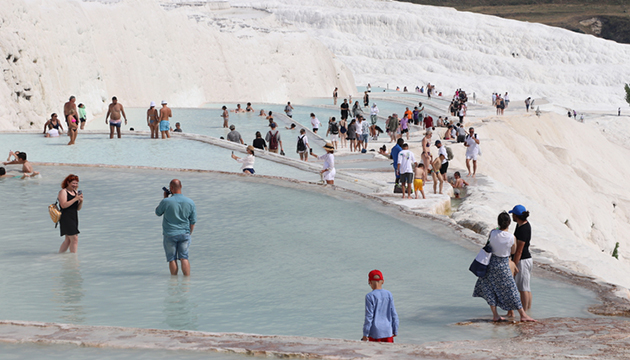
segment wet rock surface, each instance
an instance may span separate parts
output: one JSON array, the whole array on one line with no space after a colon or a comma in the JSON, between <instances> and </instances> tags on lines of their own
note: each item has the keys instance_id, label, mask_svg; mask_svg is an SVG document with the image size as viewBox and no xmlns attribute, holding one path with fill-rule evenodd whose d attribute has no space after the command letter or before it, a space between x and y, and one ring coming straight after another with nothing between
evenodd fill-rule
<instances>
[{"instance_id":1,"label":"wet rock surface","mask_svg":"<svg viewBox=\"0 0 630 360\"><path fill-rule=\"evenodd\" d=\"M0 342L15 343L73 344L78 346L138 349L150 349L231 352L246 355L255 355L288 358L359 359L574 359L630 359L630 321L616 318L583 319L579 318L548 318L535 323L524 323L509 321L495 323L485 320L473 320L457 324L471 326L516 327L520 335L514 338L477 341L435 342L420 345L368 343L352 340L281 336L267 336L237 333L214 333L187 331L68 325L47 323L7 321L0 321Z\"/></svg>"}]
</instances>

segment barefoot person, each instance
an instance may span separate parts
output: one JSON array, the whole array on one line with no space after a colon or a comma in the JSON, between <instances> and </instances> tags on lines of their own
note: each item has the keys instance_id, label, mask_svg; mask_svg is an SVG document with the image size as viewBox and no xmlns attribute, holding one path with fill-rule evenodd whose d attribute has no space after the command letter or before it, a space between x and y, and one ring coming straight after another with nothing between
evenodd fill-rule
<instances>
[{"instance_id":1,"label":"barefoot person","mask_svg":"<svg viewBox=\"0 0 630 360\"><path fill-rule=\"evenodd\" d=\"M82 192L78 190L79 180L78 176L70 174L63 181L61 185L62 188L58 194L58 199L61 212L61 216L59 220L60 230L60 236L66 236L59 249L59 253L64 253L69 249L71 253L76 253L78 249L78 234L80 233L78 229L78 211L81 210L83 203L83 197Z\"/></svg>"},{"instance_id":2,"label":"barefoot person","mask_svg":"<svg viewBox=\"0 0 630 360\"><path fill-rule=\"evenodd\" d=\"M229 119L229 112L226 106L223 106L222 108L222 112L221 116L223 119L223 128L227 128L230 126L228 125Z\"/></svg>"},{"instance_id":3,"label":"barefoot person","mask_svg":"<svg viewBox=\"0 0 630 360\"><path fill-rule=\"evenodd\" d=\"M468 176L475 177L477 168L477 160L479 152L479 147L480 141L474 131L474 127L469 127L469 134L465 136L464 144L467 148L466 153L466 164L468 172ZM473 163L473 170L471 173L470 163L471 159Z\"/></svg>"},{"instance_id":4,"label":"barefoot person","mask_svg":"<svg viewBox=\"0 0 630 360\"><path fill-rule=\"evenodd\" d=\"M62 125L58 118L58 114L54 113L52 114L51 115L51 119L46 122L44 126L44 133L45 137L58 137L63 129Z\"/></svg>"},{"instance_id":5,"label":"barefoot person","mask_svg":"<svg viewBox=\"0 0 630 360\"><path fill-rule=\"evenodd\" d=\"M315 155L311 150L311 155L319 160L324 160L323 168L320 172L327 184L334 185L334 179L336 172L334 165L334 146L330 143L326 143L323 148L328 152L324 155L320 156Z\"/></svg>"},{"instance_id":6,"label":"barefoot person","mask_svg":"<svg viewBox=\"0 0 630 360\"><path fill-rule=\"evenodd\" d=\"M236 156L232 151L231 157L238 162L242 164L241 169L243 173L247 175L251 175L255 174L254 166L255 158L254 152L255 150L254 146L250 145L246 148L247 155L243 158Z\"/></svg>"},{"instance_id":7,"label":"barefoot person","mask_svg":"<svg viewBox=\"0 0 630 360\"><path fill-rule=\"evenodd\" d=\"M158 111L155 107L155 102L151 101L150 106L150 107L147 111L147 125L149 126L151 133L151 138L153 139L157 139L159 134L159 122L158 118L159 116Z\"/></svg>"},{"instance_id":8,"label":"barefoot person","mask_svg":"<svg viewBox=\"0 0 630 360\"><path fill-rule=\"evenodd\" d=\"M77 137L79 124L78 123L77 115L74 110L70 110L70 112L68 116L68 123L70 140L68 144L69 145L74 145Z\"/></svg>"},{"instance_id":9,"label":"barefoot person","mask_svg":"<svg viewBox=\"0 0 630 360\"><path fill-rule=\"evenodd\" d=\"M532 295L530 287L530 281L533 264L532 258L529 250L531 238L531 226L527 219L529 217L529 213L523 205L517 205L508 213L512 213L512 219L517 225L514 234L517 241L517 247L516 251L513 255L513 262L516 264L518 271L515 277L515 281L520 294L522 304L525 311L529 311L532 304ZM511 310L506 316L514 316Z\"/></svg>"},{"instance_id":10,"label":"barefoot person","mask_svg":"<svg viewBox=\"0 0 630 360\"><path fill-rule=\"evenodd\" d=\"M162 139L170 138L170 132L169 134L170 126L170 121L169 121L172 116L172 111L167 105L167 103L163 99L161 103L162 107L159 112L159 120L160 120L159 124Z\"/></svg>"},{"instance_id":11,"label":"barefoot person","mask_svg":"<svg viewBox=\"0 0 630 360\"><path fill-rule=\"evenodd\" d=\"M190 266L188 252L192 236L196 221L196 206L192 200L182 195L182 186L180 180L174 178L169 185L169 190L164 192L164 198L155 210L156 216L163 216L162 226L163 230L163 244L171 275L178 275L178 267L177 260L179 259L181 263L182 272L184 276L190 276Z\"/></svg>"},{"instance_id":12,"label":"barefoot person","mask_svg":"<svg viewBox=\"0 0 630 360\"><path fill-rule=\"evenodd\" d=\"M498 322L506 319L499 316L497 310L497 306L506 311L514 310L518 310L521 321L536 321L528 316L523 308L515 281L510 270L509 261L509 255L515 253L517 246L515 237L508 232L510 222L510 217L506 212L502 212L497 218L499 229L495 229L490 232L489 241L492 248L492 255L488 266L486 276L478 278L474 290L473 297L480 297L486 300L491 309L493 316L493 321Z\"/></svg>"},{"instance_id":13,"label":"barefoot person","mask_svg":"<svg viewBox=\"0 0 630 360\"><path fill-rule=\"evenodd\" d=\"M80 129L83 130L85 126L87 119L87 113L85 107L85 105L81 103L81 104L78 105L78 112L80 123Z\"/></svg>"},{"instance_id":14,"label":"barefoot person","mask_svg":"<svg viewBox=\"0 0 630 360\"><path fill-rule=\"evenodd\" d=\"M415 158L414 153L410 151L407 143L404 143L401 150L398 155L397 166L397 174L399 175L402 186L402 198L405 199L405 193L407 193L407 198L411 200L412 187L414 174L413 169L413 165L416 161Z\"/></svg>"},{"instance_id":15,"label":"barefoot person","mask_svg":"<svg viewBox=\"0 0 630 360\"><path fill-rule=\"evenodd\" d=\"M76 114L77 113L78 113L76 102L76 97L74 96L70 96L69 101L64 104L64 119L68 125L69 120L68 119L71 110L74 110ZM68 127L68 136L70 136L70 130Z\"/></svg>"},{"instance_id":16,"label":"barefoot person","mask_svg":"<svg viewBox=\"0 0 630 360\"><path fill-rule=\"evenodd\" d=\"M117 101L117 97L112 97L112 102L109 106L107 114L106 113L105 123L108 124L108 119L109 117L110 133L110 139L112 139L114 135L114 131L116 130L118 138L121 138L121 124L122 126L121 113L125 121L125 125L127 124L127 120L126 115L124 111L123 105Z\"/></svg>"}]
</instances>

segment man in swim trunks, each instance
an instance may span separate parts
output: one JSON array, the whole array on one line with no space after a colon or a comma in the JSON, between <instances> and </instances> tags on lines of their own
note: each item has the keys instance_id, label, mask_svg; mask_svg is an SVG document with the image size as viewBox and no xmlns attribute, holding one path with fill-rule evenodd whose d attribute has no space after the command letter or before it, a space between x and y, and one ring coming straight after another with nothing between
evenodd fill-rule
<instances>
[{"instance_id":1,"label":"man in swim trunks","mask_svg":"<svg viewBox=\"0 0 630 360\"><path fill-rule=\"evenodd\" d=\"M172 113L171 109L167 106L167 102L163 99L161 103L162 107L159 112L159 120L160 120L159 124L162 139L170 138L170 132L169 134L170 127L170 123L169 119L172 117Z\"/></svg>"},{"instance_id":2,"label":"man in swim trunks","mask_svg":"<svg viewBox=\"0 0 630 360\"><path fill-rule=\"evenodd\" d=\"M107 114L106 113L105 123L108 124L108 119L109 117L110 133L110 139L112 139L114 135L114 131L117 130L117 137L121 139L121 124L122 126L121 113L124 118L126 126L127 120L122 103L118 103L116 96L112 97L112 102L109 106Z\"/></svg>"}]
</instances>

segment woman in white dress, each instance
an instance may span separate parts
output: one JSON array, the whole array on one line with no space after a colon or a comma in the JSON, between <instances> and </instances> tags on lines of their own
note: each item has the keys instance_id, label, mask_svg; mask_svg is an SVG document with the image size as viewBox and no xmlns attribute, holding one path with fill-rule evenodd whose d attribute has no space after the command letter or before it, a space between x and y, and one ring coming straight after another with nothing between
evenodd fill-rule
<instances>
[{"instance_id":1,"label":"woman in white dress","mask_svg":"<svg viewBox=\"0 0 630 360\"><path fill-rule=\"evenodd\" d=\"M334 185L334 179L336 172L334 162L334 146L330 143L325 143L327 144L323 147L326 151L326 155L318 156L313 153L311 147L311 155L315 157L319 160L323 160L324 162L322 170L320 172L323 176L323 178L327 184Z\"/></svg>"}]
</instances>

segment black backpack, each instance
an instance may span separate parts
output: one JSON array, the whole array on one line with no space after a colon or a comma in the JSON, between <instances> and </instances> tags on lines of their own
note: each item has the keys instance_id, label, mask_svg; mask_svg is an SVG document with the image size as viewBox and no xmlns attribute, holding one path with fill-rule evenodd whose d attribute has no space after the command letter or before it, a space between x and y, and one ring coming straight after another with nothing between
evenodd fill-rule
<instances>
[{"instance_id":1,"label":"black backpack","mask_svg":"<svg viewBox=\"0 0 630 360\"><path fill-rule=\"evenodd\" d=\"M339 128L337 123L335 122L330 124L330 130L331 134L337 135L339 132Z\"/></svg>"},{"instance_id":2,"label":"black backpack","mask_svg":"<svg viewBox=\"0 0 630 360\"><path fill-rule=\"evenodd\" d=\"M306 150L306 146L304 142L304 137L305 135L298 137L297 147L297 151L304 151Z\"/></svg>"}]
</instances>

